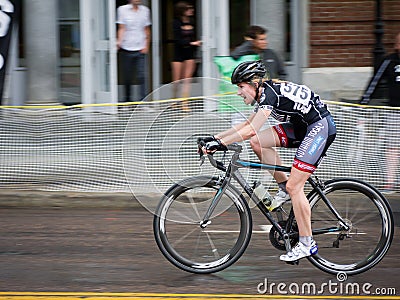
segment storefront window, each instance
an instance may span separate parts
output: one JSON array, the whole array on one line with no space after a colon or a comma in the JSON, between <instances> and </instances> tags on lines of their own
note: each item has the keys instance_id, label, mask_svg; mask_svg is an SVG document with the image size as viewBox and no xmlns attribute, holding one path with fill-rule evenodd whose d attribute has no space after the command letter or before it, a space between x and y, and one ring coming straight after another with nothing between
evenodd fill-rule
<instances>
[{"instance_id":1,"label":"storefront window","mask_svg":"<svg viewBox=\"0 0 400 300\"><path fill-rule=\"evenodd\" d=\"M242 1L244 0L230 0L229 4L230 8L230 21L229 19L230 27L230 49L232 50L242 43L243 43L244 39L243 39L247 28L250 24L250 0Z\"/></svg>"},{"instance_id":2,"label":"storefront window","mask_svg":"<svg viewBox=\"0 0 400 300\"><path fill-rule=\"evenodd\" d=\"M291 41L291 23L292 19L291 11L292 1L290 0L285 0L285 4L286 12L285 10L286 16L286 22L285 27L286 31L285 38L285 45L284 58L287 62L292 60Z\"/></svg>"},{"instance_id":3,"label":"storefront window","mask_svg":"<svg viewBox=\"0 0 400 300\"><path fill-rule=\"evenodd\" d=\"M69 105L81 103L81 64L80 53L81 49L80 44L80 33L79 0L59 0L59 38L60 36L59 55L60 59L59 72L60 83L59 84L59 96L60 102Z\"/></svg>"}]
</instances>

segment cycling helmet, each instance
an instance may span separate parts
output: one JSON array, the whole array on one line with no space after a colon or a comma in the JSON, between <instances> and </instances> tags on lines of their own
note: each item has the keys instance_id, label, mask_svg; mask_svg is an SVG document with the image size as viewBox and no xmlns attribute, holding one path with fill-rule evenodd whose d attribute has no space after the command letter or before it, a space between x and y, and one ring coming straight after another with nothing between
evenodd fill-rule
<instances>
[{"instance_id":1,"label":"cycling helmet","mask_svg":"<svg viewBox=\"0 0 400 300\"><path fill-rule=\"evenodd\" d=\"M231 79L232 84L237 84L243 82L249 82L253 80L253 79L260 78L260 79L264 77L267 71L266 68L263 63L261 59L257 61L250 61L244 62L238 65L234 70L232 74Z\"/></svg>"}]
</instances>

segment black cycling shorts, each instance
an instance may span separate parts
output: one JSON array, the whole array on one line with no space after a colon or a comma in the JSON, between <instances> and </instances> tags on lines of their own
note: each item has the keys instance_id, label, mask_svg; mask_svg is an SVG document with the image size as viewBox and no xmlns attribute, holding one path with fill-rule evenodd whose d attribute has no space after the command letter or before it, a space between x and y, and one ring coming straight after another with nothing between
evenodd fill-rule
<instances>
[{"instance_id":1,"label":"black cycling shorts","mask_svg":"<svg viewBox=\"0 0 400 300\"><path fill-rule=\"evenodd\" d=\"M336 126L332 117L330 115L306 127L295 126L291 123L283 123L273 127L277 133L280 141L281 147L292 148L298 148L296 152L293 164L293 167L305 172L313 173L319 165L327 150L334 140L336 136Z\"/></svg>"}]
</instances>

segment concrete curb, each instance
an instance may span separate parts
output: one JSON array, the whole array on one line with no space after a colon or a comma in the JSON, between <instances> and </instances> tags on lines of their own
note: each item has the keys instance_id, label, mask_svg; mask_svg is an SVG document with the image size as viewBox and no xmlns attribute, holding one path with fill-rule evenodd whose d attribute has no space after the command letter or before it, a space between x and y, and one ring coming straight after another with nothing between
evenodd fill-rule
<instances>
[{"instance_id":1,"label":"concrete curb","mask_svg":"<svg viewBox=\"0 0 400 300\"><path fill-rule=\"evenodd\" d=\"M136 197L130 193L116 192L74 192L64 191L60 192L28 190L0 189L0 207L6 208L17 207L38 207L43 208L47 207L92 208L143 208L143 207ZM158 203L161 195L152 194L136 196L140 198L141 202L146 201L146 203Z\"/></svg>"}]
</instances>

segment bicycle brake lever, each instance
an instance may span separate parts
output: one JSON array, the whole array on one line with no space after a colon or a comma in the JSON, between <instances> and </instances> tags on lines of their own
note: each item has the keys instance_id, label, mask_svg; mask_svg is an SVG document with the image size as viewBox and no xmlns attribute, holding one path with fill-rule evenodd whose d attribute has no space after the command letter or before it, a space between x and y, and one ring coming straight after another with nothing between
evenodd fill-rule
<instances>
[{"instance_id":1,"label":"bicycle brake lever","mask_svg":"<svg viewBox=\"0 0 400 300\"><path fill-rule=\"evenodd\" d=\"M200 163L199 166L202 166L205 160L205 158L204 154L202 150L202 148L205 144L202 140L198 140L198 149L199 159Z\"/></svg>"},{"instance_id":2,"label":"bicycle brake lever","mask_svg":"<svg viewBox=\"0 0 400 300\"><path fill-rule=\"evenodd\" d=\"M202 166L205 160L205 156L204 155L200 155L200 157L199 162L200 160L199 166Z\"/></svg>"}]
</instances>

